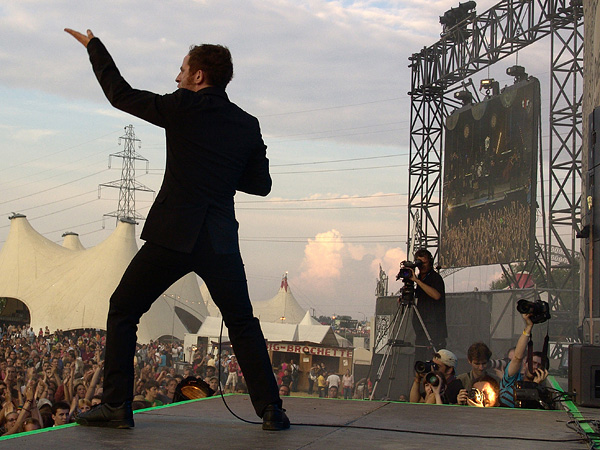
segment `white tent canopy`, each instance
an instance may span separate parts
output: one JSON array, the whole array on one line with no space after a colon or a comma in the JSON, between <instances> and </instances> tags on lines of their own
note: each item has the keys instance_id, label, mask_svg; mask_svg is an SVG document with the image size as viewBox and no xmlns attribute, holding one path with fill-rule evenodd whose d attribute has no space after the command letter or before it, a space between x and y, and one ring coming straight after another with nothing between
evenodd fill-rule
<instances>
[{"instance_id":1,"label":"white tent canopy","mask_svg":"<svg viewBox=\"0 0 600 450\"><path fill-rule=\"evenodd\" d=\"M261 326L265 339L270 342L306 342L337 347L352 347L351 343L343 338L341 342L330 326L317 323L303 324L296 324L265 322L261 321ZM194 345L198 337L204 337L208 338L212 341L218 341L221 330L221 318L215 317L207 317L197 333L186 335L185 342L186 348ZM222 334L221 338L223 342L229 342L229 339L227 327L223 324Z\"/></svg>"},{"instance_id":2,"label":"white tent canopy","mask_svg":"<svg viewBox=\"0 0 600 450\"><path fill-rule=\"evenodd\" d=\"M282 278L281 286L277 294L269 300L263 301L253 302L254 315L262 322L272 322L294 324L300 323L304 317L306 312L297 302L292 293L287 281L287 273Z\"/></svg>"},{"instance_id":3,"label":"white tent canopy","mask_svg":"<svg viewBox=\"0 0 600 450\"><path fill-rule=\"evenodd\" d=\"M10 297L22 301L29 309L32 327L36 330L47 326L52 331L59 329L66 330L84 328L105 329L110 296L116 287L127 266L137 251L134 224L120 221L115 230L105 241L89 249L84 248L76 234L66 232L63 246L56 244L35 231L23 215L16 214L11 217L11 225L8 237L0 252L0 297ZM137 341L145 343L166 335L173 335L181 339L189 331L180 317L189 319L188 312L199 322L204 321L208 313L196 280L196 276L192 272L173 284L153 305L140 321Z\"/></svg>"}]
</instances>

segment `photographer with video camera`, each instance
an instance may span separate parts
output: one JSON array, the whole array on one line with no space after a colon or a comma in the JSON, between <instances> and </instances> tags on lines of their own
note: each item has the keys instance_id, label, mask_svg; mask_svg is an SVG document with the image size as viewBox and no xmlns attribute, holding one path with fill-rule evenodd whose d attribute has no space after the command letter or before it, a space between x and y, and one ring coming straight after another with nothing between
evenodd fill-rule
<instances>
[{"instance_id":1,"label":"photographer with video camera","mask_svg":"<svg viewBox=\"0 0 600 450\"><path fill-rule=\"evenodd\" d=\"M433 256L427 249L421 248L415 254L414 264L407 261L402 263L401 273L410 275L404 279L415 283L415 296L418 300L417 307L426 328L436 349L445 349L447 334L445 292L445 284L440 274L433 269ZM415 313L412 320L416 336L415 341L415 361L424 360L432 352L430 343L425 332ZM415 267L419 269L418 277L415 273Z\"/></svg>"},{"instance_id":2,"label":"photographer with video camera","mask_svg":"<svg viewBox=\"0 0 600 450\"><path fill-rule=\"evenodd\" d=\"M547 378L548 374L544 359L546 356L541 352L534 352L532 356L531 365L528 363L523 364L523 360L527 349L534 323L531 317L535 317L534 313L521 313L525 324L525 328L517 343L513 357L507 366L500 384L500 406L515 408L515 402L514 394L516 382L525 381L540 384ZM541 323L538 318L535 323Z\"/></svg>"}]
</instances>

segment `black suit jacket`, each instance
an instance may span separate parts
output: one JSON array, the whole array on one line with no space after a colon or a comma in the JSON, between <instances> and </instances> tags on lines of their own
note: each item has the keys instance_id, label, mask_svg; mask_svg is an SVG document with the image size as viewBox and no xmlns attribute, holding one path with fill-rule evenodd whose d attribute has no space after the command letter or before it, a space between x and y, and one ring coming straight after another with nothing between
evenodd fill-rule
<instances>
[{"instance_id":1,"label":"black suit jacket","mask_svg":"<svg viewBox=\"0 0 600 450\"><path fill-rule=\"evenodd\" d=\"M167 150L166 167L163 183L148 216L141 235L142 239L176 251L192 252L202 226L206 225L216 253L233 253L239 250L233 197L237 190L265 197L271 190L271 181L265 143L262 139L258 120L230 102L224 89L211 87L195 92L183 89L164 95L134 89L124 80L107 50L98 38L93 38L87 48L95 74L108 100L115 107L165 129Z\"/></svg>"}]
</instances>

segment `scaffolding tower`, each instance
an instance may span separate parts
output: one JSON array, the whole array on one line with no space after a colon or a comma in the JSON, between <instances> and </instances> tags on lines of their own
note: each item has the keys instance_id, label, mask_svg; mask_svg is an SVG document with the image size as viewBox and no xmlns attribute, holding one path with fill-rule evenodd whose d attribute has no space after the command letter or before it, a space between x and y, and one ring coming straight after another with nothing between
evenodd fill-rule
<instances>
[{"instance_id":1,"label":"scaffolding tower","mask_svg":"<svg viewBox=\"0 0 600 450\"><path fill-rule=\"evenodd\" d=\"M579 253L575 236L581 227L581 179L583 72L583 0L503 0L479 16L475 13L476 2L469 1L439 17L443 28L440 41L409 56L411 72L411 95L408 225L408 241L419 247L428 247L435 256L439 250L442 179L442 148L445 118L460 104L451 94L458 89L464 89L469 77L547 36L551 38L550 63L550 137L549 142L548 193L542 197L542 211L547 211L548 221L544 221L543 242L536 244L536 261L530 262L542 268L546 280L542 289L548 293L550 306L559 320L553 322L559 326L562 313L564 328L558 332L563 337L577 335L572 325L577 315L577 302L571 298L578 289ZM560 280L553 276L553 268L567 273ZM510 275L511 268L503 267L505 274ZM413 223L419 223L419 230L413 230Z\"/></svg>"}]
</instances>

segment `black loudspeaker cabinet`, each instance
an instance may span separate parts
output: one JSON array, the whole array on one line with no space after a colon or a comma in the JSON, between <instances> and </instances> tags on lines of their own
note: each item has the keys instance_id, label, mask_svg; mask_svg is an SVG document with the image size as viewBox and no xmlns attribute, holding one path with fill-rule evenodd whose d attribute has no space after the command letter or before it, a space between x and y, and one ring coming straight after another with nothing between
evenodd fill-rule
<instances>
[{"instance_id":1,"label":"black loudspeaker cabinet","mask_svg":"<svg viewBox=\"0 0 600 450\"><path fill-rule=\"evenodd\" d=\"M600 346L580 344L574 344L569 346L568 377L569 392L576 393L575 403L581 406L592 407L600 407Z\"/></svg>"}]
</instances>

